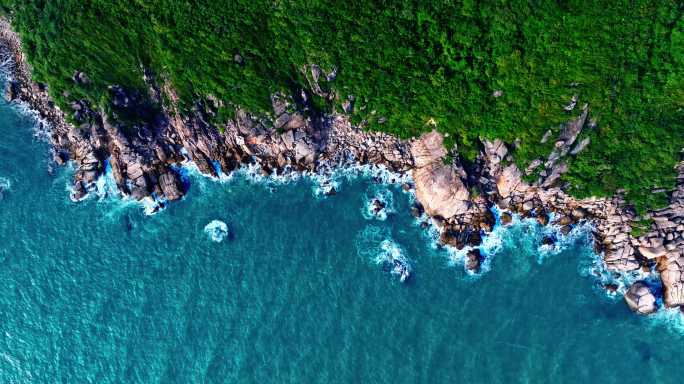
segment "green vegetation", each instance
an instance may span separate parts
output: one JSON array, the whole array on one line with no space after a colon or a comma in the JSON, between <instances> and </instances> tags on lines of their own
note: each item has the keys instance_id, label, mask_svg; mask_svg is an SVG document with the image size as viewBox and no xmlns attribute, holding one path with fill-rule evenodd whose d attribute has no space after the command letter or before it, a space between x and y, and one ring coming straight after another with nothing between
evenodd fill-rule
<instances>
[{"instance_id":1,"label":"green vegetation","mask_svg":"<svg viewBox=\"0 0 684 384\"><path fill-rule=\"evenodd\" d=\"M342 99L328 103L317 98L317 107L332 110L351 94L357 98L354 120L367 120L369 127L409 137L433 128L427 121L434 119L439 130L450 133L449 144L457 144L462 157L471 158L476 153L480 137L498 137L510 143L521 139L515 155L521 165L549 152L554 140L544 145L538 143L548 128L558 133L560 124L577 115L579 107L588 102L598 127L582 135L591 137L591 145L571 162L570 172L564 176L578 196L609 194L623 187L639 212L664 203L666 195L651 196L653 188L672 188L675 174L673 167L684 144L684 5L678 1L617 0L613 1L386 1L342 2L319 0L0 0L22 37L37 78L47 83L57 100L63 104L74 98L86 98L101 105L108 103L107 86L114 83L136 88L144 88L142 69L147 68L171 82L185 105L196 99L211 96L256 112L270 110L269 95L277 89L293 93L309 86L303 65L315 63L326 69L338 68L338 77L329 85ZM70 78L77 69L86 73L92 81L88 86L76 85ZM569 113L562 108L576 94L579 98L578 108ZM226 109L221 116L232 116Z\"/></svg>"},{"instance_id":2,"label":"green vegetation","mask_svg":"<svg viewBox=\"0 0 684 384\"><path fill-rule=\"evenodd\" d=\"M644 220L635 221L631 223L632 228L631 235L637 238L648 233L654 223L653 219L642 219Z\"/></svg>"}]
</instances>

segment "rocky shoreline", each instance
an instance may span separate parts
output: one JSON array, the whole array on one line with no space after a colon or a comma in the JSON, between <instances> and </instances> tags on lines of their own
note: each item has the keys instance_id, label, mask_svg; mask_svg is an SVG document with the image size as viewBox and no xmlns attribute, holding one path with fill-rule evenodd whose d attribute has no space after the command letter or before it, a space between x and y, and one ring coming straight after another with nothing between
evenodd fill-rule
<instances>
[{"instance_id":1,"label":"rocky shoreline","mask_svg":"<svg viewBox=\"0 0 684 384\"><path fill-rule=\"evenodd\" d=\"M632 235L632 224L639 219L629 208L620 194L610 198L576 199L564 192L559 178L567 169L567 160L591 143L587 140L577 140L582 130L594 127L587 104L577 110L576 117L564 125L552 151L546 159L535 160L527 169L521 170L514 164L510 146L499 140L481 140L482 148L475 162L464 166L455 150L450 153L444 148L442 135L435 131L411 140L401 140L385 133L365 131L351 124L346 114L356 108L353 97L344 100L344 113L322 116L308 103L312 95L304 91L295 97L279 94L272 95L272 112L266 115L254 115L238 109L233 119L216 124L216 112L225 105L221 100L210 99L180 111L177 96L168 82L146 72L147 96L118 85L111 85L111 111L98 110L84 100L73 102L67 114L54 104L46 86L32 81L30 68L21 49L21 42L4 18L0 22L0 48L9 77L5 98L26 104L49 124L49 135L55 164L71 162L75 168L71 198L77 202L85 197L108 166L120 192L135 200L149 199L160 205L182 198L186 191L176 166L191 160L203 174L217 176L248 164L257 165L264 175L306 171L324 173L351 164L381 165L394 172L411 174L417 202L413 214L426 213L439 231L441 244L461 249L467 246L478 246L496 222L490 208L496 204L502 211L501 224L509 222L512 213L535 218L542 225L559 225L565 234L578 222L591 222L597 251L602 254L606 269L615 273L628 273L640 270L660 277L663 295L662 306L684 308L684 164L680 162L677 191L673 191L669 207L648 214L655 222L647 233L638 237ZM638 280L625 293L625 300L631 309L640 314L654 313L661 305L657 294L661 287ZM326 98L337 97L323 91L322 83L334 79L335 73L325 73L316 65L303 68L311 82L311 92ZM473 250L466 259L466 269L478 272L483 255ZM545 169L534 182L526 182L522 175L530 175L542 163ZM72 81L83 83L90 82L86 73L75 72ZM543 140L552 140L550 130Z\"/></svg>"}]
</instances>

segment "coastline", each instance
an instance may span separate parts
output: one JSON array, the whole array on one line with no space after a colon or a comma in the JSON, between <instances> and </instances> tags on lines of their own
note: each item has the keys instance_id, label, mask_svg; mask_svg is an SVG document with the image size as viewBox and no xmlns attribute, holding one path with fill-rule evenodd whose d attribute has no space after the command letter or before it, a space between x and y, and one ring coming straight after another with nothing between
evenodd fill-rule
<instances>
[{"instance_id":1,"label":"coastline","mask_svg":"<svg viewBox=\"0 0 684 384\"><path fill-rule=\"evenodd\" d=\"M523 180L523 173L514 163L507 145L499 140L482 140L483 148L473 166L467 169L458 159L458 153L447 153L442 143L443 137L435 131L419 138L405 141L383 133L365 131L353 126L345 115L318 116L308 105L297 106L291 97L274 93L272 98L273 114L267 118L238 110L234 119L219 127L209 123L212 112L222 104L217 99L209 105L197 103L189 114L183 115L178 111L173 89L166 82L156 82L151 74L146 78L150 91L148 96L162 105L162 94L172 101L170 106L163 107L149 123L139 124L133 133L113 116L91 108L85 100L74 104L74 124L69 123L65 114L51 100L46 87L32 81L30 69L21 50L21 43L5 19L0 22L0 44L12 60L7 98L25 103L50 125L50 140L55 163L73 162L75 169L72 200L80 200L93 190L97 179L104 174L108 163L119 192L136 200L175 201L186 193L177 166L185 162L193 162L201 173L216 177L249 164L258 168L265 175L304 171L322 173L353 164L383 165L390 171L411 175L418 204L415 209L425 211L439 232L440 243L459 249L480 244L484 235L492 231L495 221L491 208L497 205L502 211L502 226L512 213L535 218L542 224L555 224L567 229L586 220L593 225L597 253L602 253L607 270L627 273L641 270L661 279L666 307L684 306L684 166L679 165L678 190L673 194L670 206L650 213L655 222L649 232L639 237L632 236L632 222L638 219L619 194L611 198L576 199L566 194L558 184L560 175L567 169L564 159L587 144L575 143L579 132L591 125L588 106L583 107L577 117L566 124L554 150L545 161L550 172L531 184ZM637 281L624 295L629 306L638 313L648 314L656 310L656 288ZM118 111L137 113L149 109L142 95L133 94L118 86L112 86L111 90ZM470 257L472 271L480 267L482 254ZM87 81L87 77L76 73L73 81ZM353 100L348 100L347 108L353 108ZM550 213L555 213L556 220L550 220ZM448 165L444 161L449 157L453 159Z\"/></svg>"}]
</instances>

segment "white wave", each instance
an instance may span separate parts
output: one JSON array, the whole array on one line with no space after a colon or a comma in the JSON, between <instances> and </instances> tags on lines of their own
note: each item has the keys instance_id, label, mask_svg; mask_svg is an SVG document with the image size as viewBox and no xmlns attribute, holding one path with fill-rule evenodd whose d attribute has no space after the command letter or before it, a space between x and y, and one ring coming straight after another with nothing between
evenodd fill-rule
<instances>
[{"instance_id":1,"label":"white wave","mask_svg":"<svg viewBox=\"0 0 684 384\"><path fill-rule=\"evenodd\" d=\"M662 307L655 313L647 316L647 324L652 327L664 327L668 330L677 334L684 335L684 315L679 308L666 308Z\"/></svg>"},{"instance_id":2,"label":"white wave","mask_svg":"<svg viewBox=\"0 0 684 384\"><path fill-rule=\"evenodd\" d=\"M145 214L149 216L157 213L164 209L168 204L168 199L159 197L154 194L151 196L145 196L141 201L135 202L142 206ZM135 201L125 196L122 200Z\"/></svg>"},{"instance_id":3,"label":"white wave","mask_svg":"<svg viewBox=\"0 0 684 384\"><path fill-rule=\"evenodd\" d=\"M23 102L19 102L15 101L10 104L11 106L19 115L32 120L32 132L34 137L39 140L46 142L50 142L50 132L51 126L50 122L42 117L39 112L33 109L27 104Z\"/></svg>"},{"instance_id":4,"label":"white wave","mask_svg":"<svg viewBox=\"0 0 684 384\"><path fill-rule=\"evenodd\" d=\"M394 275L398 275L402 282L406 280L412 271L412 262L405 254L403 250L391 237L390 231L387 228L373 225L369 225L362 230L357 236L355 243L357 254L365 260L377 265L382 266L385 270Z\"/></svg>"},{"instance_id":5,"label":"white wave","mask_svg":"<svg viewBox=\"0 0 684 384\"><path fill-rule=\"evenodd\" d=\"M450 246L444 246L448 254L448 265L453 266L461 266L468 275L476 277L485 274L490 271L492 262L503 249L513 247L517 249L516 256L525 255L534 255L536 264L543 264L548 258L561 253L579 242L591 244L591 225L583 222L574 226L568 234L562 234L560 226L550 224L545 226L538 223L536 218L523 218L518 214L512 214L512 221L505 226L501 224L501 218L502 210L494 205L492 212L495 218L495 226L491 232L483 234L481 244L477 246L466 246L460 250ZM479 272L468 271L466 267L466 257L469 251L478 249L483 257ZM429 238L435 248L439 247L439 231L432 226L429 230ZM553 244L543 244L544 237L549 237L553 240ZM550 221L554 219L554 214L550 214Z\"/></svg>"},{"instance_id":6,"label":"white wave","mask_svg":"<svg viewBox=\"0 0 684 384\"><path fill-rule=\"evenodd\" d=\"M370 196L366 194L362 211L362 216L368 220L375 219L382 221L386 220L389 214L395 213L394 204L394 197L392 191L385 186L380 187L372 186L370 189Z\"/></svg>"},{"instance_id":7,"label":"white wave","mask_svg":"<svg viewBox=\"0 0 684 384\"><path fill-rule=\"evenodd\" d=\"M211 240L215 242L221 242L228 236L229 232L227 224L225 222L218 220L213 220L204 227L204 232L208 235Z\"/></svg>"},{"instance_id":8,"label":"white wave","mask_svg":"<svg viewBox=\"0 0 684 384\"><path fill-rule=\"evenodd\" d=\"M206 178L211 180L215 182L223 183L230 182L233 178L233 171L227 174L222 172L223 171L218 172L218 176L215 176L201 172L198 167L194 162L186 160L179 165L187 174L192 176Z\"/></svg>"},{"instance_id":9,"label":"white wave","mask_svg":"<svg viewBox=\"0 0 684 384\"><path fill-rule=\"evenodd\" d=\"M108 158L105 162L105 172L97 178L93 191L94 191L100 200L104 199L110 196L115 197L120 197L120 193L116 184L116 182L113 176L111 167Z\"/></svg>"},{"instance_id":10,"label":"white wave","mask_svg":"<svg viewBox=\"0 0 684 384\"><path fill-rule=\"evenodd\" d=\"M376 264L380 264L388 268L391 274L399 276L400 280L404 283L411 273L412 269L410 260L405 256L403 251L400 246L390 239L385 239L380 244L380 250L375 259Z\"/></svg>"},{"instance_id":11,"label":"white wave","mask_svg":"<svg viewBox=\"0 0 684 384\"><path fill-rule=\"evenodd\" d=\"M4 191L9 191L11 188L12 184L9 178L4 177L0 177L0 193L2 193Z\"/></svg>"}]
</instances>

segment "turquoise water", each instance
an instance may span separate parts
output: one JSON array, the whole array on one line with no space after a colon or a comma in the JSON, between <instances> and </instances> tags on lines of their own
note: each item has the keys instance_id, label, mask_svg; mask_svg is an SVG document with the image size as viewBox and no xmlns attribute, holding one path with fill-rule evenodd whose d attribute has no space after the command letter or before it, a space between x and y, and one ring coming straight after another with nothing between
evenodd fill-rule
<instances>
[{"instance_id":1,"label":"turquoise water","mask_svg":"<svg viewBox=\"0 0 684 384\"><path fill-rule=\"evenodd\" d=\"M475 278L450 261L448 251L435 248L426 231L409 215L410 197L397 187L382 187L366 176L344 183L336 197L316 198L311 181L266 185L239 176L223 184L192 175L190 193L184 200L153 216L144 215L140 206L109 198L70 203L67 191L68 169L47 172L47 146L32 136L33 121L3 104L0 108L0 175L12 184L0 202L0 382L7 383L359 383L467 382L471 383L552 382L632 383L650 381L664 383L681 381L684 342L680 332L665 316L642 318L632 315L619 299L607 298L587 269L594 257L583 235L559 253L545 256L537 249L540 228L520 223L499 235L502 248L493 257L488 271ZM410 259L415 276L405 285L375 262L383 242ZM392 198L393 210L384 221L365 213L367 199L383 191ZM225 221L230 233L220 242L213 242L203 228L213 220Z\"/></svg>"}]
</instances>

